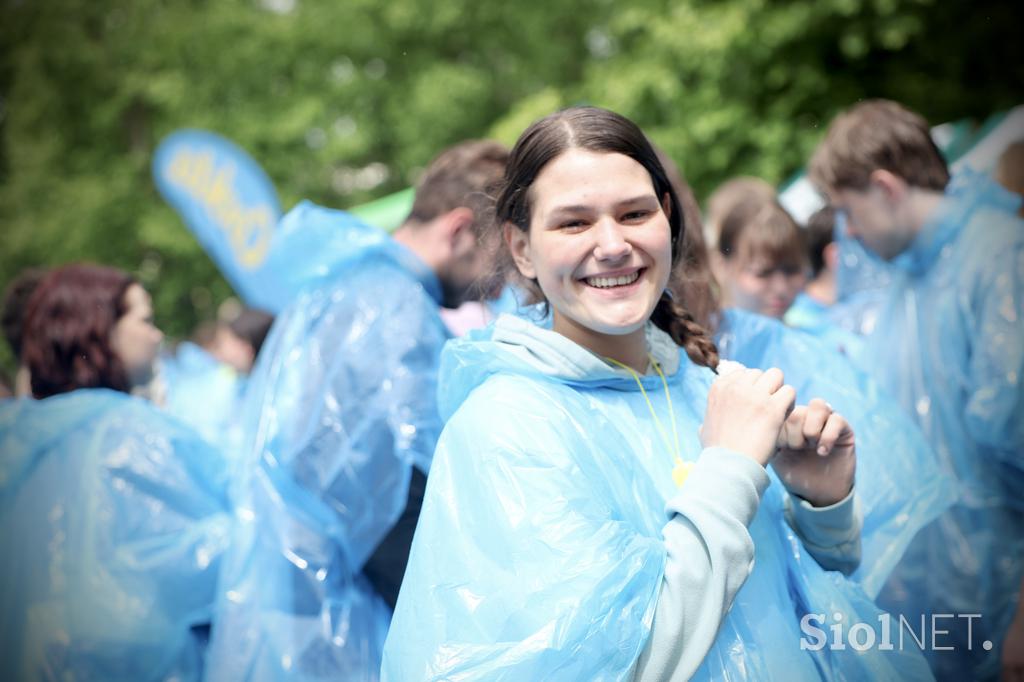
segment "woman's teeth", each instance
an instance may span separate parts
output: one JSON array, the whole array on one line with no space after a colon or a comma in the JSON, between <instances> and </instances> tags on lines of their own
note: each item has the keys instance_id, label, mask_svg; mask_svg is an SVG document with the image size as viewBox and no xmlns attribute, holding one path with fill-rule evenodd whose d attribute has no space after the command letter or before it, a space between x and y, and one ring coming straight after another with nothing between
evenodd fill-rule
<instances>
[{"instance_id":1,"label":"woman's teeth","mask_svg":"<svg viewBox=\"0 0 1024 682\"><path fill-rule=\"evenodd\" d=\"M615 277L589 277L585 280L588 285L598 288L607 288L626 285L630 284L636 281L640 275L639 270L631 274Z\"/></svg>"}]
</instances>

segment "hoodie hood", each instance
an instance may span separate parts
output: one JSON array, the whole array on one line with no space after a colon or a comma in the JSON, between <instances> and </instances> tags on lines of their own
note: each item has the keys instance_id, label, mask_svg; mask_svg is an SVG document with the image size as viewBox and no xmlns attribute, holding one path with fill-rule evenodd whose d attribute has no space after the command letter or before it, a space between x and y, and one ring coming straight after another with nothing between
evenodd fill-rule
<instances>
[{"instance_id":1,"label":"hoodie hood","mask_svg":"<svg viewBox=\"0 0 1024 682\"><path fill-rule=\"evenodd\" d=\"M442 352L439 387L439 406L443 418L447 420L475 388L492 375L501 373L560 383L579 388L606 388L625 391L640 391L631 372L612 364L562 335L519 317L503 314L489 327L448 343ZM648 321L645 329L649 351L670 381L683 372L701 369L694 365L667 334ZM649 367L648 372L640 377L645 390L662 390L661 378Z\"/></svg>"}]
</instances>

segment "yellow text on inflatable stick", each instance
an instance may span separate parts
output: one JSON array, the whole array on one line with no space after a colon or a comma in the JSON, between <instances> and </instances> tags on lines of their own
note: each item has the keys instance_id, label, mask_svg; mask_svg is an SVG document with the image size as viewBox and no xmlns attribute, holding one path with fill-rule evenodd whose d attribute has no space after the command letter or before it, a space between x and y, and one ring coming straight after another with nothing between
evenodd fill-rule
<instances>
[{"instance_id":1,"label":"yellow text on inflatable stick","mask_svg":"<svg viewBox=\"0 0 1024 682\"><path fill-rule=\"evenodd\" d=\"M272 209L267 205L243 206L234 189L235 165L229 162L216 168L212 152L181 149L174 155L169 166L169 176L172 182L205 208L224 233L237 262L245 269L255 269L264 262L268 250L274 222Z\"/></svg>"}]
</instances>

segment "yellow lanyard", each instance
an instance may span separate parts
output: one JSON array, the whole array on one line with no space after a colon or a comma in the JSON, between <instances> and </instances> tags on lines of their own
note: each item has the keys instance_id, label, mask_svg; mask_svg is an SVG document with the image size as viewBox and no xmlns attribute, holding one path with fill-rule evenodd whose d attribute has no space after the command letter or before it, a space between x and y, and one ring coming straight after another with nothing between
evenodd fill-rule
<instances>
[{"instance_id":1,"label":"yellow lanyard","mask_svg":"<svg viewBox=\"0 0 1024 682\"><path fill-rule=\"evenodd\" d=\"M682 459L676 423L670 393L665 376L656 360L648 352L648 357L663 383L671 420L675 447L673 448L665 429L652 404L637 373L631 367L612 358L605 358L610 362L628 371L636 382L646 402L660 436L667 450L674 458L674 467L672 473L673 480L677 487L682 486L694 465L692 462L686 462Z\"/></svg>"}]
</instances>

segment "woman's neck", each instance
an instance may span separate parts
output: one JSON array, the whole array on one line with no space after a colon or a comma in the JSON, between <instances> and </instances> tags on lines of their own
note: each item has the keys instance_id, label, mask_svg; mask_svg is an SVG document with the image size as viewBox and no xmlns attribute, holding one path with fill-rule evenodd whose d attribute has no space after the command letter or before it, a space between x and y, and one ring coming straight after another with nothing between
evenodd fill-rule
<instances>
[{"instance_id":1,"label":"woman's neck","mask_svg":"<svg viewBox=\"0 0 1024 682\"><path fill-rule=\"evenodd\" d=\"M552 330L562 335L602 358L611 358L633 369L641 374L646 373L649 362L645 326L625 334L617 335L601 333L579 324L555 312L553 320Z\"/></svg>"}]
</instances>

